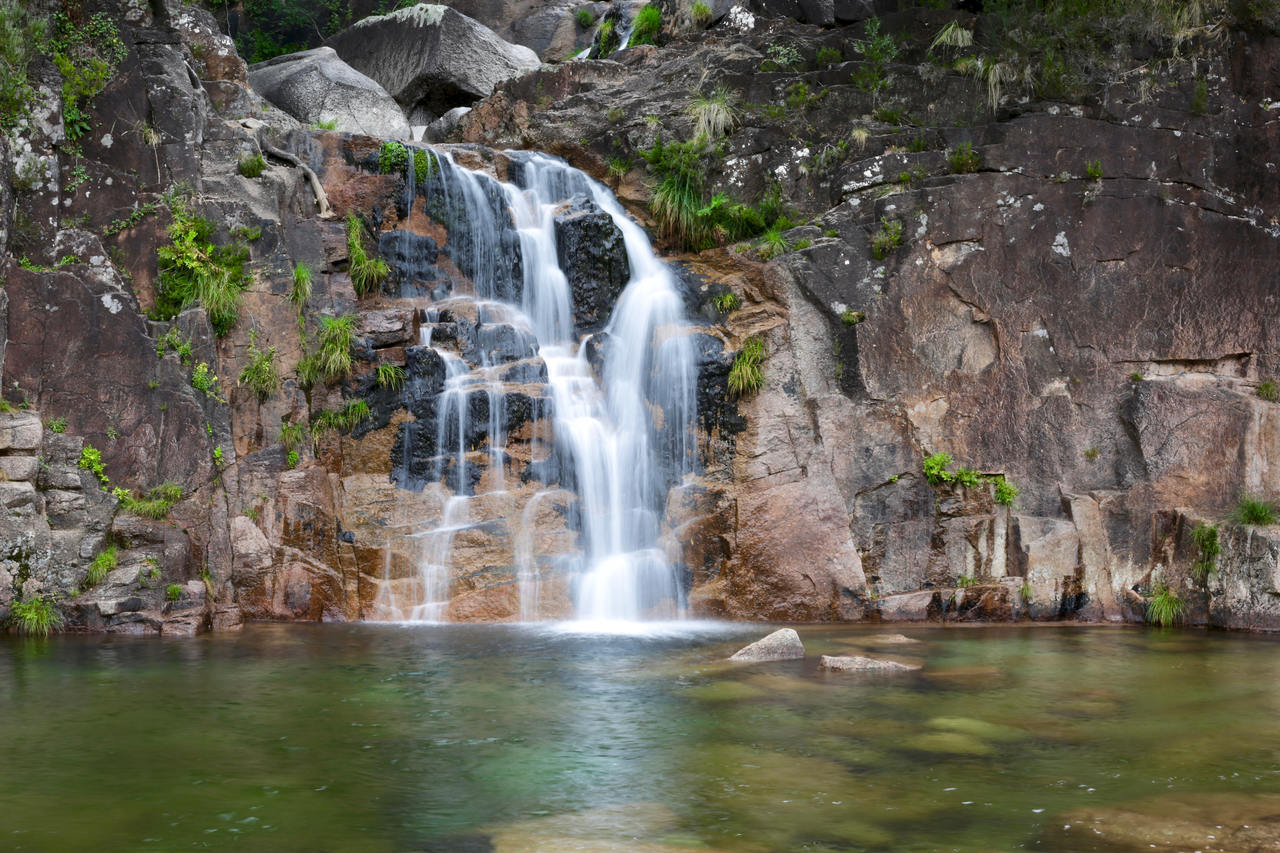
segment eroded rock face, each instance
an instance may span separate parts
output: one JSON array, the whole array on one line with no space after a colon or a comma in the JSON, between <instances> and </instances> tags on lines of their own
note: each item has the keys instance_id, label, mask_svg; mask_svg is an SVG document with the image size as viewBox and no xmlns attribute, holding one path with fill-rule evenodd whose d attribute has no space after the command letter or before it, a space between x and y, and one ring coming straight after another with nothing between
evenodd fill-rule
<instances>
[{"instance_id":1,"label":"eroded rock face","mask_svg":"<svg viewBox=\"0 0 1280 853\"><path fill-rule=\"evenodd\" d=\"M332 47L319 48L281 56L256 64L250 69L249 82L255 91L284 111L307 124L332 123L336 131L403 140L409 137L409 125L399 107L382 86L341 60Z\"/></svg>"},{"instance_id":2,"label":"eroded rock face","mask_svg":"<svg viewBox=\"0 0 1280 853\"><path fill-rule=\"evenodd\" d=\"M386 15L367 18L331 38L328 43L348 64L380 83L402 107L413 125L426 125L458 106L466 106L490 94L498 83L539 67L538 55L528 48L506 42L487 27L446 6L421 4Z\"/></svg>"}]
</instances>

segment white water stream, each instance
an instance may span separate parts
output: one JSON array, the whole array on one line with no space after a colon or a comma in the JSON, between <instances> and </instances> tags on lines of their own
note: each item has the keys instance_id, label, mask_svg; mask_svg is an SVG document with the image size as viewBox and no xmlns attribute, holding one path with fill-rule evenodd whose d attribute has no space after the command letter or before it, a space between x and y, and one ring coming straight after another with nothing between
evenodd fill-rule
<instances>
[{"instance_id":1,"label":"white water stream","mask_svg":"<svg viewBox=\"0 0 1280 853\"><path fill-rule=\"evenodd\" d=\"M458 166L445 150L436 150L443 209L455 213L448 232L454 262L474 281L475 298L454 295L432 306L474 302L477 336L495 330L533 338L536 354L545 364L553 434L563 482L576 491L581 555L566 555L576 617L590 622L674 617L683 611L682 585L658 542L667 491L690 471L696 364L674 278L653 252L643 230L628 218L609 190L561 161L542 155L511 152L519 186ZM555 488L535 493L519 510L509 496L505 383L500 373L510 364L470 363L443 346L433 345L430 325L424 325L421 342L438 352L446 366L445 386L436 403L436 463L431 488L441 490L441 521L416 533L419 583L386 588L382 604L396 619L445 620L451 591L451 553L456 533L480 519L469 505L506 506L512 532L521 620L539 619L543 579L534 557L534 528L541 503ZM557 262L556 209L575 196L585 197L610 216L623 235L631 274L606 327L603 365L597 377L575 332L569 281ZM469 420L477 390L488 396L488 456L483 477L476 469L476 452L468 453ZM502 247L513 226L518 233L519 259Z\"/></svg>"}]
</instances>

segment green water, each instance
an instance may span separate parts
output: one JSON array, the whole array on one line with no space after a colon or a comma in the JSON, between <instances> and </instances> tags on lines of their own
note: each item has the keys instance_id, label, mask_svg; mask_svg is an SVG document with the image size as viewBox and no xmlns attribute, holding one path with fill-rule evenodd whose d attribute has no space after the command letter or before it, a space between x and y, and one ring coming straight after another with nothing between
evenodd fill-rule
<instances>
[{"instance_id":1,"label":"green water","mask_svg":"<svg viewBox=\"0 0 1280 853\"><path fill-rule=\"evenodd\" d=\"M1280 641L1266 637L1098 628L901 628L924 644L877 648L876 653L925 664L921 672L875 677L819 672L818 653L851 653L892 628L801 628L809 659L757 665L726 665L721 658L766 631L758 626L696 628L658 638L585 636L517 626L259 626L237 634L180 641L61 636L44 642L0 637L0 849L39 851L221 849L288 851L523 851L1062 850L1049 832L1066 812L1159 796L1280 793ZM1113 850L1100 841L1082 840L1072 850Z\"/></svg>"}]
</instances>

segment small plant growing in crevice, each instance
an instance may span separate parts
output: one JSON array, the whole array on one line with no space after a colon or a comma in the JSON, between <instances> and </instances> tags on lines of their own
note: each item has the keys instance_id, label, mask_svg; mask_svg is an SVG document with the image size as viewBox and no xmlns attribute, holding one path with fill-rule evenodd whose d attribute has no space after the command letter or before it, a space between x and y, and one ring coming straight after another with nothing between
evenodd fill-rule
<instances>
[{"instance_id":1,"label":"small plant growing in crevice","mask_svg":"<svg viewBox=\"0 0 1280 853\"><path fill-rule=\"evenodd\" d=\"M96 586L104 580L110 572L118 567L118 548L114 544L108 546L96 556L89 566L85 582L88 587Z\"/></svg>"},{"instance_id":2,"label":"small plant growing in crevice","mask_svg":"<svg viewBox=\"0 0 1280 853\"><path fill-rule=\"evenodd\" d=\"M1024 583L1019 588L1018 593L1020 598L1024 604L1029 604L1032 598L1033 590L1030 583Z\"/></svg>"},{"instance_id":3,"label":"small plant growing in crevice","mask_svg":"<svg viewBox=\"0 0 1280 853\"><path fill-rule=\"evenodd\" d=\"M129 489L117 489L113 491L121 501L121 506L124 511L132 514L155 519L163 519L167 517L173 505L182 499L183 493L182 487L173 483L164 483L151 489L142 497L135 498Z\"/></svg>"},{"instance_id":4,"label":"small plant growing in crevice","mask_svg":"<svg viewBox=\"0 0 1280 853\"><path fill-rule=\"evenodd\" d=\"M630 158L616 157L609 157L606 164L609 177L618 180L624 177L630 170L632 164Z\"/></svg>"},{"instance_id":5,"label":"small plant growing in crevice","mask_svg":"<svg viewBox=\"0 0 1280 853\"><path fill-rule=\"evenodd\" d=\"M405 371L397 365L389 363L381 363L376 370L376 384L380 387L395 391L402 388L405 382Z\"/></svg>"},{"instance_id":6,"label":"small plant growing in crevice","mask_svg":"<svg viewBox=\"0 0 1280 853\"><path fill-rule=\"evenodd\" d=\"M310 422L310 430L313 444L319 441L323 434L329 431L349 432L362 422L370 417L371 413L367 403L362 400L355 400L347 403L344 408L337 410L321 410L313 415Z\"/></svg>"},{"instance_id":7,"label":"small plant growing in crevice","mask_svg":"<svg viewBox=\"0 0 1280 853\"><path fill-rule=\"evenodd\" d=\"M207 363L201 362L195 366L191 378L191 383L193 387L208 396L219 398L217 388L218 376L212 372Z\"/></svg>"},{"instance_id":8,"label":"small plant growing in crevice","mask_svg":"<svg viewBox=\"0 0 1280 853\"><path fill-rule=\"evenodd\" d=\"M802 58L798 50L794 46L774 43L767 48L767 59L760 66L760 71L767 72L786 71L794 69L801 64Z\"/></svg>"},{"instance_id":9,"label":"small plant growing in crevice","mask_svg":"<svg viewBox=\"0 0 1280 853\"><path fill-rule=\"evenodd\" d=\"M1275 380L1269 379L1260 382L1255 391L1257 397L1265 401L1274 403L1280 401L1280 387Z\"/></svg>"},{"instance_id":10,"label":"small plant growing in crevice","mask_svg":"<svg viewBox=\"0 0 1280 853\"><path fill-rule=\"evenodd\" d=\"M763 388L764 381L762 363L764 356L764 341L757 337L747 339L733 360L728 377L728 389L736 398L753 395Z\"/></svg>"},{"instance_id":11,"label":"small plant growing in crevice","mask_svg":"<svg viewBox=\"0 0 1280 853\"><path fill-rule=\"evenodd\" d=\"M277 362L277 352L274 345L262 351L256 347L256 332L252 337L247 354L247 361L238 377L238 383L252 390L257 396L260 402L263 402L280 389L281 379Z\"/></svg>"},{"instance_id":12,"label":"small plant growing in crevice","mask_svg":"<svg viewBox=\"0 0 1280 853\"><path fill-rule=\"evenodd\" d=\"M994 499L997 504L1004 506L1011 506L1020 494L1019 488L1010 482L1001 474L991 479L994 484Z\"/></svg>"},{"instance_id":13,"label":"small plant growing in crevice","mask_svg":"<svg viewBox=\"0 0 1280 853\"><path fill-rule=\"evenodd\" d=\"M347 377L353 366L352 349L356 319L352 314L339 317L327 316L322 317L318 335L320 348L317 354L317 365L321 376L328 382Z\"/></svg>"},{"instance_id":14,"label":"small plant growing in crevice","mask_svg":"<svg viewBox=\"0 0 1280 853\"><path fill-rule=\"evenodd\" d=\"M954 473L948 469L953 462L952 456L944 451L933 454L923 460L922 470L927 480L931 485L948 484L954 482L956 478Z\"/></svg>"},{"instance_id":15,"label":"small plant growing in crevice","mask_svg":"<svg viewBox=\"0 0 1280 853\"><path fill-rule=\"evenodd\" d=\"M1164 627L1168 627L1181 621L1185 612L1186 604L1167 584L1159 583L1153 588L1153 595L1147 606L1147 621Z\"/></svg>"},{"instance_id":16,"label":"small plant growing in crevice","mask_svg":"<svg viewBox=\"0 0 1280 853\"><path fill-rule=\"evenodd\" d=\"M647 44L651 45L655 44L662 25L660 8L656 5L650 4L642 8L637 14L632 24L632 31L627 47Z\"/></svg>"},{"instance_id":17,"label":"small plant growing in crevice","mask_svg":"<svg viewBox=\"0 0 1280 853\"><path fill-rule=\"evenodd\" d=\"M1092 462L1097 460L1100 456L1100 450L1096 447L1090 447L1084 451L1084 458L1088 461Z\"/></svg>"},{"instance_id":18,"label":"small plant growing in crevice","mask_svg":"<svg viewBox=\"0 0 1280 853\"><path fill-rule=\"evenodd\" d=\"M302 424L298 424L287 421L282 421L279 437L280 442L287 451L294 451L306 441L307 430Z\"/></svg>"},{"instance_id":19,"label":"small plant growing in crevice","mask_svg":"<svg viewBox=\"0 0 1280 853\"><path fill-rule=\"evenodd\" d=\"M65 433L68 425L68 421L66 417L58 417L48 422L46 426L51 433L61 434Z\"/></svg>"},{"instance_id":20,"label":"small plant growing in crevice","mask_svg":"<svg viewBox=\"0 0 1280 853\"><path fill-rule=\"evenodd\" d=\"M872 235L871 242L873 256L878 260L883 258L902 245L903 225L901 221L882 218L880 229Z\"/></svg>"},{"instance_id":21,"label":"small plant growing in crevice","mask_svg":"<svg viewBox=\"0 0 1280 853\"><path fill-rule=\"evenodd\" d=\"M816 58L817 63L821 66L829 66L838 64L843 61L843 54L839 49L823 46L817 51Z\"/></svg>"},{"instance_id":22,"label":"small plant growing in crevice","mask_svg":"<svg viewBox=\"0 0 1280 853\"><path fill-rule=\"evenodd\" d=\"M1221 549L1218 530L1215 525L1200 523L1193 529L1191 537L1197 553L1191 568L1193 576L1203 585L1210 575L1216 572L1216 561Z\"/></svg>"},{"instance_id":23,"label":"small plant growing in crevice","mask_svg":"<svg viewBox=\"0 0 1280 853\"><path fill-rule=\"evenodd\" d=\"M402 173L407 170L408 160L408 149L401 143L387 140L380 148L378 158L378 168L380 173L387 174Z\"/></svg>"},{"instance_id":24,"label":"small plant growing in crevice","mask_svg":"<svg viewBox=\"0 0 1280 853\"><path fill-rule=\"evenodd\" d=\"M900 47L892 35L881 32L881 22L876 16L865 22L865 38L854 43L853 48L863 59L862 66L852 75L852 82L860 89L871 94L874 101L889 87L888 65L899 55Z\"/></svg>"},{"instance_id":25,"label":"small plant growing in crevice","mask_svg":"<svg viewBox=\"0 0 1280 853\"><path fill-rule=\"evenodd\" d=\"M1087 177L1091 180L1101 180L1104 174L1102 165L1100 160L1094 160L1086 164L1086 171Z\"/></svg>"},{"instance_id":26,"label":"small plant growing in crevice","mask_svg":"<svg viewBox=\"0 0 1280 853\"><path fill-rule=\"evenodd\" d=\"M261 153L256 153L248 157L241 159L238 164L238 168L239 172L243 177L251 179L257 178L265 171L267 163Z\"/></svg>"},{"instance_id":27,"label":"small plant growing in crevice","mask_svg":"<svg viewBox=\"0 0 1280 853\"><path fill-rule=\"evenodd\" d=\"M299 262L293 267L292 282L289 298L300 310L310 298L312 293L312 271L307 263Z\"/></svg>"},{"instance_id":28,"label":"small plant growing in crevice","mask_svg":"<svg viewBox=\"0 0 1280 853\"><path fill-rule=\"evenodd\" d=\"M103 489L107 488L111 482L105 471L105 465L101 457L101 452L93 445L85 444L82 449L77 465L81 469L90 471L99 481Z\"/></svg>"},{"instance_id":29,"label":"small plant growing in crevice","mask_svg":"<svg viewBox=\"0 0 1280 853\"><path fill-rule=\"evenodd\" d=\"M843 325L848 326L854 326L864 321L865 317L863 312L847 308L840 313L840 319Z\"/></svg>"},{"instance_id":30,"label":"small plant growing in crevice","mask_svg":"<svg viewBox=\"0 0 1280 853\"><path fill-rule=\"evenodd\" d=\"M962 486L966 488L977 488L981 480L979 473L971 469L961 467L955 471L955 481Z\"/></svg>"},{"instance_id":31,"label":"small plant growing in crevice","mask_svg":"<svg viewBox=\"0 0 1280 853\"><path fill-rule=\"evenodd\" d=\"M152 319L169 320L197 300L203 305L216 334L221 338L229 333L238 319L242 292L249 283L247 267L248 249L238 242L225 246L214 245L212 239L216 229L212 222L195 214L181 200L174 200L170 205L174 221L167 229L171 244L157 248L159 284L155 305L151 313Z\"/></svg>"},{"instance_id":32,"label":"small plant growing in crevice","mask_svg":"<svg viewBox=\"0 0 1280 853\"><path fill-rule=\"evenodd\" d=\"M1258 496L1241 495L1232 514L1232 520L1239 524L1255 526L1268 526L1276 523L1278 510L1275 502Z\"/></svg>"},{"instance_id":33,"label":"small plant growing in crevice","mask_svg":"<svg viewBox=\"0 0 1280 853\"><path fill-rule=\"evenodd\" d=\"M756 247L758 255L762 258L768 260L791 251L792 247L790 243L776 226L765 231Z\"/></svg>"},{"instance_id":34,"label":"small plant growing in crevice","mask_svg":"<svg viewBox=\"0 0 1280 853\"><path fill-rule=\"evenodd\" d=\"M183 586L179 584L171 584L166 587L165 597L169 602L177 602L183 598L184 590Z\"/></svg>"},{"instance_id":35,"label":"small plant growing in crevice","mask_svg":"<svg viewBox=\"0 0 1280 853\"><path fill-rule=\"evenodd\" d=\"M978 578L968 575L960 575L957 579L956 586L963 589L973 587L979 585L980 582Z\"/></svg>"},{"instance_id":36,"label":"small plant growing in crevice","mask_svg":"<svg viewBox=\"0 0 1280 853\"><path fill-rule=\"evenodd\" d=\"M721 314L728 314L738 309L741 305L741 301L737 294L733 291L725 291L714 297L713 302L716 311Z\"/></svg>"},{"instance_id":37,"label":"small plant growing in crevice","mask_svg":"<svg viewBox=\"0 0 1280 853\"><path fill-rule=\"evenodd\" d=\"M574 11L574 18L580 28L588 29L595 24L596 18L588 8L582 7Z\"/></svg>"},{"instance_id":38,"label":"small plant growing in crevice","mask_svg":"<svg viewBox=\"0 0 1280 853\"><path fill-rule=\"evenodd\" d=\"M380 258L370 258L365 247L363 237L363 227L354 213L348 213L347 228L349 263L349 274L358 296L362 298L373 293L390 272L386 262Z\"/></svg>"},{"instance_id":39,"label":"small plant growing in crevice","mask_svg":"<svg viewBox=\"0 0 1280 853\"><path fill-rule=\"evenodd\" d=\"M959 144L948 152L948 159L952 172L957 174L972 173L977 171L981 163L980 156L973 148L972 143L966 141Z\"/></svg>"},{"instance_id":40,"label":"small plant growing in crevice","mask_svg":"<svg viewBox=\"0 0 1280 853\"><path fill-rule=\"evenodd\" d=\"M63 624L63 620L52 600L41 596L37 596L30 599L14 603L10 612L10 622L20 633L30 636L46 638Z\"/></svg>"},{"instance_id":41,"label":"small plant growing in crevice","mask_svg":"<svg viewBox=\"0 0 1280 853\"><path fill-rule=\"evenodd\" d=\"M733 97L727 89L720 87L709 94L697 96L688 108L688 114L695 120L694 137L713 142L731 131L739 118Z\"/></svg>"},{"instance_id":42,"label":"small plant growing in crevice","mask_svg":"<svg viewBox=\"0 0 1280 853\"><path fill-rule=\"evenodd\" d=\"M693 24L699 28L705 28L711 21L713 14L711 7L702 0L695 0L691 7L690 13Z\"/></svg>"}]
</instances>

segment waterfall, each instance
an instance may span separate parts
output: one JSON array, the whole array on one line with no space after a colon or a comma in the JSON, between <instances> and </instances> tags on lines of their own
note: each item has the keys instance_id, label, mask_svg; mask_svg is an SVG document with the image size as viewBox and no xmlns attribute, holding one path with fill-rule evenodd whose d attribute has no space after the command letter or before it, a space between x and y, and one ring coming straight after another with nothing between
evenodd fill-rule
<instances>
[{"instance_id":1,"label":"waterfall","mask_svg":"<svg viewBox=\"0 0 1280 853\"><path fill-rule=\"evenodd\" d=\"M683 610L683 586L659 542L668 491L692 471L696 364L674 276L655 255L646 236L605 187L555 157L507 151L509 183L459 165L447 150L435 148L433 178L417 190L431 216L448 230L442 251L471 284L475 292L442 294L423 312L419 345L442 363L442 388L418 408L435 426L411 422L402 426L402 463L395 479L402 487L431 489L440 499L439 519L415 531L420 577L390 593L385 611L395 618L446 619L451 550L464 529L485 525L485 511L505 507L520 620L537 620L546 585L535 556L538 518L550 499L572 494L578 547L556 557L557 570L564 572L577 619L632 620L678 616ZM563 252L557 241L557 220L567 209L607 215L624 245L630 273L603 327L583 333ZM521 429L530 449L529 470L538 472L543 488L535 488L512 474L511 440ZM434 454L430 465L410 463L414 446ZM532 491L518 509L515 492ZM549 439L542 432L543 420L550 420ZM406 393L422 391L413 381Z\"/></svg>"}]
</instances>

